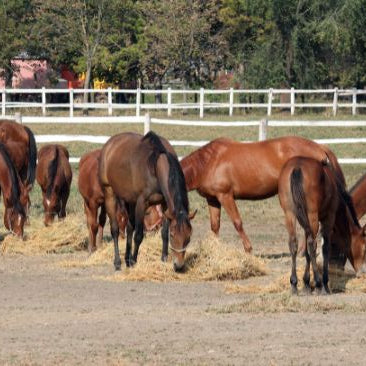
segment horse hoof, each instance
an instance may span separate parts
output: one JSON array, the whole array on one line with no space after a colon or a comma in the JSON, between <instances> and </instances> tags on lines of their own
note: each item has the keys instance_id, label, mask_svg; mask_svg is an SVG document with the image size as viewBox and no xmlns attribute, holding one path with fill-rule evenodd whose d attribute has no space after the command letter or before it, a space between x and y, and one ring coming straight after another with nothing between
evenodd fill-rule
<instances>
[{"instance_id":1,"label":"horse hoof","mask_svg":"<svg viewBox=\"0 0 366 366\"><path fill-rule=\"evenodd\" d=\"M163 262L167 262L168 260L168 256L166 255L162 255L161 260Z\"/></svg>"},{"instance_id":2,"label":"horse hoof","mask_svg":"<svg viewBox=\"0 0 366 366\"><path fill-rule=\"evenodd\" d=\"M298 295L298 291L297 287L291 287L291 295L295 295L294 296Z\"/></svg>"},{"instance_id":3,"label":"horse hoof","mask_svg":"<svg viewBox=\"0 0 366 366\"><path fill-rule=\"evenodd\" d=\"M324 296L329 295L331 294L329 293L331 293L329 288L328 286L324 286L322 289L320 294Z\"/></svg>"},{"instance_id":4,"label":"horse hoof","mask_svg":"<svg viewBox=\"0 0 366 366\"><path fill-rule=\"evenodd\" d=\"M121 263L116 263L114 264L115 268L116 271L120 271L121 269Z\"/></svg>"},{"instance_id":5,"label":"horse hoof","mask_svg":"<svg viewBox=\"0 0 366 366\"><path fill-rule=\"evenodd\" d=\"M311 292L311 287L309 286L304 286L302 290L302 293L305 295L311 295L312 291Z\"/></svg>"},{"instance_id":6,"label":"horse hoof","mask_svg":"<svg viewBox=\"0 0 366 366\"><path fill-rule=\"evenodd\" d=\"M130 260L126 260L126 266L130 268L131 267L132 267L137 263L132 259L128 259Z\"/></svg>"}]
</instances>

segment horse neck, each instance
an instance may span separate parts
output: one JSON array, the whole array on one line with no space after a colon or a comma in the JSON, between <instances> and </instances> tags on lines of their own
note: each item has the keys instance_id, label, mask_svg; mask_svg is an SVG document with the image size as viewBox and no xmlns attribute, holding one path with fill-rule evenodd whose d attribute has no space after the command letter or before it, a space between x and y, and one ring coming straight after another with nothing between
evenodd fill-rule
<instances>
[{"instance_id":1,"label":"horse neck","mask_svg":"<svg viewBox=\"0 0 366 366\"><path fill-rule=\"evenodd\" d=\"M355 209L357 216L358 220L359 219L366 213L366 175L363 175L357 183L351 188L350 192Z\"/></svg>"},{"instance_id":2,"label":"horse neck","mask_svg":"<svg viewBox=\"0 0 366 366\"><path fill-rule=\"evenodd\" d=\"M19 201L19 197L17 197L15 187L17 184L19 189L18 195L20 193L19 178L14 168L14 177L12 177L12 173L10 168L5 160L4 156L1 153L0 170L0 175L1 177L0 182L0 186L3 193L4 200L4 204L8 207L12 207L16 205L16 201ZM19 181L13 181L17 179Z\"/></svg>"},{"instance_id":3,"label":"horse neck","mask_svg":"<svg viewBox=\"0 0 366 366\"><path fill-rule=\"evenodd\" d=\"M197 164L195 164L195 157L193 152L192 154L188 156L181 160L180 164L181 164L182 169L185 179L187 190L188 191L190 191L198 188L199 186L199 171L197 168Z\"/></svg>"}]
</instances>

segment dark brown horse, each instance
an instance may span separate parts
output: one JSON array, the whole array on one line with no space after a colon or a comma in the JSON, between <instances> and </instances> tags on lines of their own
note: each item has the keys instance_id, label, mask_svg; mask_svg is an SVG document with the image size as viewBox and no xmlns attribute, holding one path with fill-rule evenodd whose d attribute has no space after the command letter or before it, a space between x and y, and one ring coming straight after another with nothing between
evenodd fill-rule
<instances>
[{"instance_id":1,"label":"dark brown horse","mask_svg":"<svg viewBox=\"0 0 366 366\"><path fill-rule=\"evenodd\" d=\"M150 131L146 136L133 133L125 133L119 134L109 139L102 149L100 165L100 178L105 195L106 210L111 224L111 232L115 247L115 255L114 264L117 271L121 268L121 261L118 248L118 225L116 217L116 203L121 200L125 202L129 218L127 233L125 260L127 266L133 265L137 260L139 247L143 239L143 221L146 208L155 204L162 204L164 214L170 221L163 226L162 234L163 240L163 254L168 244L168 233L170 229L171 249L174 255L174 266L175 270L183 269L185 251L190 239L192 229L190 224L189 205L184 177L175 153L170 144L164 139ZM134 231L134 254L131 254L132 235Z\"/></svg>"},{"instance_id":2,"label":"dark brown horse","mask_svg":"<svg viewBox=\"0 0 366 366\"><path fill-rule=\"evenodd\" d=\"M332 242L342 243L344 252L357 272L365 269L365 253L366 245L365 228L361 228L356 217L351 199L336 175L332 166L326 162L320 162L311 158L295 157L287 162L281 172L278 183L278 193L281 206L284 211L287 230L289 234L289 246L292 258L292 271L290 281L293 293L297 293L296 257L298 248L296 234L296 219L305 231L306 243L305 255L307 260L303 279L306 289L310 290L310 262L312 266L316 287L319 291L323 288L329 294L328 279L328 270L330 247ZM321 225L321 232L324 240L322 249L323 253L323 279L321 280L316 261L316 238L319 228L319 221Z\"/></svg>"},{"instance_id":3,"label":"dark brown horse","mask_svg":"<svg viewBox=\"0 0 366 366\"><path fill-rule=\"evenodd\" d=\"M16 235L23 238L23 231L26 214L22 202L21 181L5 146L0 142L0 185L3 196L3 199L5 207L4 222L6 228Z\"/></svg>"},{"instance_id":4,"label":"dark brown horse","mask_svg":"<svg viewBox=\"0 0 366 366\"><path fill-rule=\"evenodd\" d=\"M106 220L106 214L104 202L105 198L99 178L99 165L101 150L99 149L83 155L79 164L79 169L78 188L84 200L84 208L87 220L87 224L89 233L89 244L88 246L89 252L93 252L101 243L103 235L103 230ZM150 231L160 227L162 220L162 213L156 205L147 208L144 218L144 226L147 231ZM116 212L120 235L124 237L125 230L128 219L127 213L123 206ZM98 211L100 208L99 219L98 216Z\"/></svg>"},{"instance_id":5,"label":"dark brown horse","mask_svg":"<svg viewBox=\"0 0 366 366\"><path fill-rule=\"evenodd\" d=\"M27 191L28 195L34 183L36 169L37 151L35 139L31 130L27 127L12 121L6 120L0 120L0 143L3 143L6 147L10 156L23 184L23 190ZM28 200L25 208L27 213L31 202Z\"/></svg>"},{"instance_id":6,"label":"dark brown horse","mask_svg":"<svg viewBox=\"0 0 366 366\"><path fill-rule=\"evenodd\" d=\"M43 204L45 213L44 224L47 226L53 222L56 215L60 218L64 218L66 215L66 206L70 191L70 187L72 179L72 172L69 160L69 154L65 146L54 144L44 146L39 150L38 157L38 163L36 173L36 179L42 190Z\"/></svg>"},{"instance_id":7,"label":"dark brown horse","mask_svg":"<svg viewBox=\"0 0 366 366\"><path fill-rule=\"evenodd\" d=\"M212 231L218 235L220 224L221 206L225 209L232 221L243 242L244 248L248 252L252 251L252 246L243 228L242 221L234 199L242 199L257 200L267 198L277 194L278 188L278 179L283 166L291 157L302 156L311 157L319 161L325 160L328 155L334 167L339 173L339 179L344 182L343 174L334 155L330 150L311 141L300 137L283 137L254 143L242 143L223 138L216 139L185 157L181 162L182 169L185 176L188 191L196 189L200 195L206 198L209 207L211 226Z\"/></svg>"}]
</instances>

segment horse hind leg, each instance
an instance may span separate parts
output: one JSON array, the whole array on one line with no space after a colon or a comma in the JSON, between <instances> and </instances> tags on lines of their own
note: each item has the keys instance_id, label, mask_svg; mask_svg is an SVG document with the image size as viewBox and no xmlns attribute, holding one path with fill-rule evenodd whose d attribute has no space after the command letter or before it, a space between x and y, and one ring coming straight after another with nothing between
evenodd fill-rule
<instances>
[{"instance_id":1,"label":"horse hind leg","mask_svg":"<svg viewBox=\"0 0 366 366\"><path fill-rule=\"evenodd\" d=\"M250 253L252 250L252 246L249 239L244 231L242 221L237 207L234 200L233 196L230 194L223 194L217 197L219 201L224 208L231 219L235 228L242 240L245 251Z\"/></svg>"},{"instance_id":2,"label":"horse hind leg","mask_svg":"<svg viewBox=\"0 0 366 366\"><path fill-rule=\"evenodd\" d=\"M170 223L168 219L164 217L161 231L162 243L162 255L161 259L163 262L167 262L168 257L168 253L169 235L169 229Z\"/></svg>"},{"instance_id":3,"label":"horse hind leg","mask_svg":"<svg viewBox=\"0 0 366 366\"><path fill-rule=\"evenodd\" d=\"M138 199L138 200L136 204L135 211L135 223L134 244L134 251L133 258L136 263L137 261L138 253L140 245L143 239L144 229L144 225L145 203L143 198Z\"/></svg>"},{"instance_id":4,"label":"horse hind leg","mask_svg":"<svg viewBox=\"0 0 366 366\"><path fill-rule=\"evenodd\" d=\"M220 226L221 206L220 202L215 198L213 197L209 197L211 198L207 198L208 207L209 209L210 218L211 230L216 234L214 235L219 235Z\"/></svg>"},{"instance_id":5,"label":"horse hind leg","mask_svg":"<svg viewBox=\"0 0 366 366\"><path fill-rule=\"evenodd\" d=\"M97 209L94 207L90 207L85 201L84 203L84 209L86 216L87 220L87 224L89 235L88 251L91 253L95 251L97 247L96 246L96 237L98 229L97 218Z\"/></svg>"},{"instance_id":6,"label":"horse hind leg","mask_svg":"<svg viewBox=\"0 0 366 366\"><path fill-rule=\"evenodd\" d=\"M104 228L106 221L106 210L104 205L103 203L100 207L100 211L98 221L98 231L96 244L97 246L101 246L103 238L103 234Z\"/></svg>"},{"instance_id":7,"label":"horse hind leg","mask_svg":"<svg viewBox=\"0 0 366 366\"><path fill-rule=\"evenodd\" d=\"M298 293L297 288L298 281L297 277L296 264L297 257L298 245L296 234L296 219L294 215L290 212L286 212L286 227L289 235L289 239L288 243L291 255L292 261L292 267L290 279L291 287L292 294L296 294Z\"/></svg>"}]
</instances>

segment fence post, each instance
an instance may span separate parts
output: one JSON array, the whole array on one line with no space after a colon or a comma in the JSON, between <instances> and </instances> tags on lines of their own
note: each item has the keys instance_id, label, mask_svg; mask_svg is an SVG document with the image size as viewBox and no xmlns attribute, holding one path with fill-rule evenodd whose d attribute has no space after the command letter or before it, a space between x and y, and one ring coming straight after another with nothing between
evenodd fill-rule
<instances>
[{"instance_id":1,"label":"fence post","mask_svg":"<svg viewBox=\"0 0 366 366\"><path fill-rule=\"evenodd\" d=\"M2 91L2 116L5 117L6 113L6 91L4 88Z\"/></svg>"},{"instance_id":2,"label":"fence post","mask_svg":"<svg viewBox=\"0 0 366 366\"><path fill-rule=\"evenodd\" d=\"M203 118L204 116L204 88L200 88L200 118Z\"/></svg>"},{"instance_id":3,"label":"fence post","mask_svg":"<svg viewBox=\"0 0 366 366\"><path fill-rule=\"evenodd\" d=\"M45 87L42 87L42 114L44 117L46 114L46 96Z\"/></svg>"},{"instance_id":4,"label":"fence post","mask_svg":"<svg viewBox=\"0 0 366 366\"><path fill-rule=\"evenodd\" d=\"M272 108L272 100L273 90L271 87L268 91L268 100L267 115L270 116L271 116Z\"/></svg>"},{"instance_id":5,"label":"fence post","mask_svg":"<svg viewBox=\"0 0 366 366\"><path fill-rule=\"evenodd\" d=\"M353 88L352 95L352 115L356 115L357 113L357 89L355 88Z\"/></svg>"},{"instance_id":6,"label":"fence post","mask_svg":"<svg viewBox=\"0 0 366 366\"><path fill-rule=\"evenodd\" d=\"M141 106L141 89L139 88L137 88L136 97L136 117L139 117L140 116Z\"/></svg>"},{"instance_id":7,"label":"fence post","mask_svg":"<svg viewBox=\"0 0 366 366\"><path fill-rule=\"evenodd\" d=\"M335 117L337 113L338 103L338 90L337 86L334 90L333 107L333 114Z\"/></svg>"},{"instance_id":8,"label":"fence post","mask_svg":"<svg viewBox=\"0 0 366 366\"><path fill-rule=\"evenodd\" d=\"M16 112L15 115L15 122L20 123L18 124L22 124L22 117L20 112Z\"/></svg>"},{"instance_id":9,"label":"fence post","mask_svg":"<svg viewBox=\"0 0 366 366\"><path fill-rule=\"evenodd\" d=\"M291 89L290 101L291 105L291 115L294 115L295 111L295 92L293 86Z\"/></svg>"},{"instance_id":10,"label":"fence post","mask_svg":"<svg viewBox=\"0 0 366 366\"><path fill-rule=\"evenodd\" d=\"M144 135L146 135L150 130L151 118L149 113L147 113L145 114L144 127Z\"/></svg>"},{"instance_id":11,"label":"fence post","mask_svg":"<svg viewBox=\"0 0 366 366\"><path fill-rule=\"evenodd\" d=\"M74 91L71 87L71 89L69 89L69 116L72 118L74 114Z\"/></svg>"},{"instance_id":12,"label":"fence post","mask_svg":"<svg viewBox=\"0 0 366 366\"><path fill-rule=\"evenodd\" d=\"M233 109L234 97L233 88L230 88L229 101L229 116L232 116L233 114Z\"/></svg>"},{"instance_id":13,"label":"fence post","mask_svg":"<svg viewBox=\"0 0 366 366\"><path fill-rule=\"evenodd\" d=\"M108 92L107 90L108 96L108 115L111 116L112 116L113 112L112 101L112 91L111 87L108 87Z\"/></svg>"},{"instance_id":14,"label":"fence post","mask_svg":"<svg viewBox=\"0 0 366 366\"><path fill-rule=\"evenodd\" d=\"M259 124L259 141L261 141L266 140L267 136L267 132L268 120L266 119L262 119Z\"/></svg>"},{"instance_id":15,"label":"fence post","mask_svg":"<svg viewBox=\"0 0 366 366\"><path fill-rule=\"evenodd\" d=\"M172 105L171 107L172 102L172 98L171 87L168 87L167 98L167 105L168 103L167 109L167 113L168 117L171 117L172 113Z\"/></svg>"}]
</instances>

